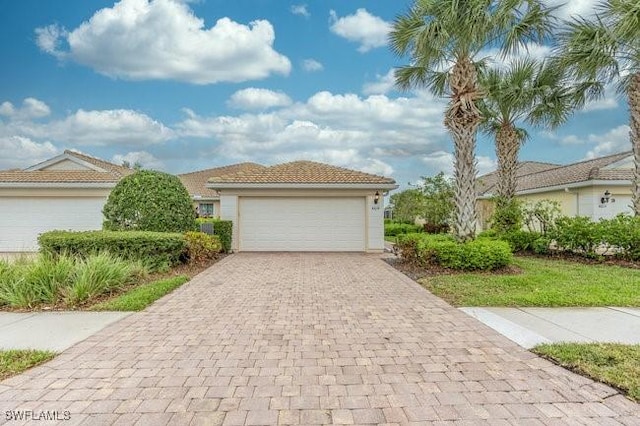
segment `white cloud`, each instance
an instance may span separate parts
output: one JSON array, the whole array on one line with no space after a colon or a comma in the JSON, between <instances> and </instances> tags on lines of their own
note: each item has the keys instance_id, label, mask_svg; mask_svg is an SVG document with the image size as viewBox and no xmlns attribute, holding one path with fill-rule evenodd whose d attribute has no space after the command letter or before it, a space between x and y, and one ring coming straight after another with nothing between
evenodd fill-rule
<instances>
[{"instance_id":1,"label":"white cloud","mask_svg":"<svg viewBox=\"0 0 640 426\"><path fill-rule=\"evenodd\" d=\"M159 170L164 168L164 163L153 155L145 151L135 151L122 155L118 154L113 156L112 162L116 164L121 164L126 161L132 166L133 166L137 163L141 165L144 169L152 169Z\"/></svg>"},{"instance_id":2,"label":"white cloud","mask_svg":"<svg viewBox=\"0 0 640 426\"><path fill-rule=\"evenodd\" d=\"M311 58L309 59L304 59L302 63L302 67L305 71L310 72L322 71L324 68L323 64L316 60Z\"/></svg>"},{"instance_id":3,"label":"white cloud","mask_svg":"<svg viewBox=\"0 0 640 426\"><path fill-rule=\"evenodd\" d=\"M454 156L451 152L443 151L438 151L425 156L421 159L428 169L427 175L434 175L442 172L448 176L453 176L454 168ZM476 156L476 167L478 176L488 173L497 169L497 162L495 159L485 156Z\"/></svg>"},{"instance_id":4,"label":"white cloud","mask_svg":"<svg viewBox=\"0 0 640 426\"><path fill-rule=\"evenodd\" d=\"M330 28L331 32L348 40L360 44L358 51L362 53L366 52L374 48L386 46L388 34L391 28L391 24L379 17L372 15L365 8L360 8L353 14L342 17L338 17L335 11L330 10Z\"/></svg>"},{"instance_id":5,"label":"white cloud","mask_svg":"<svg viewBox=\"0 0 640 426\"><path fill-rule=\"evenodd\" d=\"M300 4L298 5L293 5L290 7L290 11L292 14L302 16L308 19L311 15L308 10L306 4Z\"/></svg>"},{"instance_id":6,"label":"white cloud","mask_svg":"<svg viewBox=\"0 0 640 426\"><path fill-rule=\"evenodd\" d=\"M394 69L390 69L385 75L376 75L376 80L372 82L368 82L364 84L362 90L363 94L367 95L380 94L385 94L394 89L395 83Z\"/></svg>"},{"instance_id":7,"label":"white cloud","mask_svg":"<svg viewBox=\"0 0 640 426\"><path fill-rule=\"evenodd\" d=\"M597 111L601 110L614 109L618 107L618 102L614 85L611 84L606 86L605 87L603 98L587 102L583 109L580 111L585 112Z\"/></svg>"},{"instance_id":8,"label":"white cloud","mask_svg":"<svg viewBox=\"0 0 640 426\"><path fill-rule=\"evenodd\" d=\"M52 26L36 29L37 43L42 50L61 58L67 58L92 68L102 74L113 77L137 80L157 79L164 80L169 79L198 84L209 84L221 82L238 82L265 78L274 73L286 75L290 72L291 64L288 58L272 49L275 38L273 26L267 20L256 20L247 25L239 24L226 17L219 19L213 27L206 28L203 20L197 17L185 2L176 0L121 0L112 7L99 10L90 19L71 31ZM63 40L69 46L67 51L60 47Z\"/></svg>"},{"instance_id":9,"label":"white cloud","mask_svg":"<svg viewBox=\"0 0 640 426\"><path fill-rule=\"evenodd\" d=\"M590 134L588 137L588 141L597 145L587 152L586 158L588 159L595 158L615 153L631 150L631 145L629 137L630 127L626 125L621 125L603 134Z\"/></svg>"},{"instance_id":10,"label":"white cloud","mask_svg":"<svg viewBox=\"0 0 640 426\"><path fill-rule=\"evenodd\" d=\"M0 169L17 168L25 168L45 160L59 153L59 150L50 142L46 142L38 143L26 137L18 136L0 136Z\"/></svg>"},{"instance_id":11,"label":"white cloud","mask_svg":"<svg viewBox=\"0 0 640 426\"><path fill-rule=\"evenodd\" d=\"M587 18L593 16L596 10L596 6L599 2L599 0L573 0L569 1L565 0L549 0L548 6L556 7L560 7L554 14L559 17L567 20L571 18L581 16Z\"/></svg>"},{"instance_id":12,"label":"white cloud","mask_svg":"<svg viewBox=\"0 0 640 426\"><path fill-rule=\"evenodd\" d=\"M408 159L444 148L448 142L442 122L444 101L424 96L394 99L381 95L362 98L354 94L333 94L329 92L318 92L304 102L300 102L265 113L202 117L191 111L185 111L187 115L183 121L177 125L176 131L182 136L214 140L210 151L201 155L214 155L227 158L229 162L236 161L258 161L268 164L304 158L386 175Z\"/></svg>"},{"instance_id":13,"label":"white cloud","mask_svg":"<svg viewBox=\"0 0 640 426\"><path fill-rule=\"evenodd\" d=\"M240 109L249 110L262 110L274 107L280 107L289 105L293 102L285 93L272 91L267 89L257 88L247 88L238 91L233 94L227 102L229 106Z\"/></svg>"},{"instance_id":14,"label":"white cloud","mask_svg":"<svg viewBox=\"0 0 640 426\"><path fill-rule=\"evenodd\" d=\"M488 58L491 62L491 66L502 69L507 69L512 62L526 58L530 58L541 61L551 56L552 52L551 46L540 44L533 42L528 42L517 54L510 54L503 58L502 58L499 50L494 48L481 51L477 56L477 58Z\"/></svg>"},{"instance_id":15,"label":"white cloud","mask_svg":"<svg viewBox=\"0 0 640 426\"><path fill-rule=\"evenodd\" d=\"M21 120L47 117L51 112L49 106L43 101L30 97L24 99L21 107L17 108L10 102L6 101L0 104L0 115L5 116L12 120Z\"/></svg>"}]
</instances>

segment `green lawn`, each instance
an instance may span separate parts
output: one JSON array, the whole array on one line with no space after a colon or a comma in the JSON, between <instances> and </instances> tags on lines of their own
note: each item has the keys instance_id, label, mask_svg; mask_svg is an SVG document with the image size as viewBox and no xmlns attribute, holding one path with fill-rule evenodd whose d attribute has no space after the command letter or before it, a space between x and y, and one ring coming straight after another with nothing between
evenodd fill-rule
<instances>
[{"instance_id":1,"label":"green lawn","mask_svg":"<svg viewBox=\"0 0 640 426\"><path fill-rule=\"evenodd\" d=\"M562 366L578 373L615 387L621 390L634 400L640 401L640 345L625 345L609 343L586 343L582 344L572 343L559 343L557 344L548 344L536 346L532 351L550 359Z\"/></svg>"},{"instance_id":2,"label":"green lawn","mask_svg":"<svg viewBox=\"0 0 640 426\"><path fill-rule=\"evenodd\" d=\"M384 240L388 242L395 243L396 243L396 236L384 236Z\"/></svg>"},{"instance_id":3,"label":"green lawn","mask_svg":"<svg viewBox=\"0 0 640 426\"><path fill-rule=\"evenodd\" d=\"M20 373L28 369L52 359L57 354L47 351L25 350L5 350L0 352L0 380L3 380L9 377Z\"/></svg>"},{"instance_id":4,"label":"green lawn","mask_svg":"<svg viewBox=\"0 0 640 426\"><path fill-rule=\"evenodd\" d=\"M586 265L574 262L525 257L517 257L514 263L524 271L520 274L505 274L471 273L433 276L422 278L419 282L430 291L455 306L532 306L549 307L572 306L640 306L640 270L607 265Z\"/></svg>"},{"instance_id":5,"label":"green lawn","mask_svg":"<svg viewBox=\"0 0 640 426\"><path fill-rule=\"evenodd\" d=\"M135 288L111 300L94 305L89 309L100 311L138 311L142 310L158 299L169 293L189 280L189 277L182 275L174 277L152 282Z\"/></svg>"}]
</instances>

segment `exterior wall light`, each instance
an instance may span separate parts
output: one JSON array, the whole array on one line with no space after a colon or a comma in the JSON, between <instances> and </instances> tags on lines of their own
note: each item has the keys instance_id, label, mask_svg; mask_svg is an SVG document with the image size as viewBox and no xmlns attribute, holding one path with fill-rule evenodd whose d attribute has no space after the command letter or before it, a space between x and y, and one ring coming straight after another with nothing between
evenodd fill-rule
<instances>
[{"instance_id":1,"label":"exterior wall light","mask_svg":"<svg viewBox=\"0 0 640 426\"><path fill-rule=\"evenodd\" d=\"M374 204L378 204L380 199L380 194L377 190L374 195L373 202L374 200Z\"/></svg>"},{"instance_id":2,"label":"exterior wall light","mask_svg":"<svg viewBox=\"0 0 640 426\"><path fill-rule=\"evenodd\" d=\"M605 191L602 198L601 196L601 204L605 204L609 202L611 194L609 190L605 190Z\"/></svg>"}]
</instances>

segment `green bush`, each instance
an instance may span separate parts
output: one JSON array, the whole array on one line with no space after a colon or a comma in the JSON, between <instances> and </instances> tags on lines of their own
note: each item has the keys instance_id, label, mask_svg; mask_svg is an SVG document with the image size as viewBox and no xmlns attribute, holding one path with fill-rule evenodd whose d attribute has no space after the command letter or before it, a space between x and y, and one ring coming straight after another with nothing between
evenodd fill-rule
<instances>
[{"instance_id":1,"label":"green bush","mask_svg":"<svg viewBox=\"0 0 640 426\"><path fill-rule=\"evenodd\" d=\"M416 233L421 231L422 227L418 225L402 223L394 222L389 223L384 223L384 236L395 236L403 234Z\"/></svg>"},{"instance_id":2,"label":"green bush","mask_svg":"<svg viewBox=\"0 0 640 426\"><path fill-rule=\"evenodd\" d=\"M608 246L616 250L616 256L635 261L640 260L640 217L635 217L621 214L610 220L602 220L599 224L601 231L603 242Z\"/></svg>"},{"instance_id":3,"label":"green bush","mask_svg":"<svg viewBox=\"0 0 640 426\"><path fill-rule=\"evenodd\" d=\"M117 230L167 232L181 232L192 231L196 229L195 216L191 198L178 177L163 172L142 170L122 178L111 192L103 210L105 220L103 226L105 230Z\"/></svg>"},{"instance_id":4,"label":"green bush","mask_svg":"<svg viewBox=\"0 0 640 426\"><path fill-rule=\"evenodd\" d=\"M106 251L114 255L125 259L142 260L147 267L153 270L163 270L178 263L186 248L186 242L183 234L175 233L130 231L86 231L82 232L62 231L51 231L41 234L38 239L42 252L56 254L66 253L72 255L86 256Z\"/></svg>"},{"instance_id":5,"label":"green bush","mask_svg":"<svg viewBox=\"0 0 640 426\"><path fill-rule=\"evenodd\" d=\"M62 301L68 306L74 306L119 288L146 274L146 270L139 261L135 262L121 259L106 252L86 257L73 257L65 254L57 256L42 254L34 260L21 260L12 264L0 263L0 305L7 305L17 308L32 308L43 303L56 304Z\"/></svg>"},{"instance_id":6,"label":"green bush","mask_svg":"<svg viewBox=\"0 0 640 426\"><path fill-rule=\"evenodd\" d=\"M603 230L600 224L592 222L590 218L586 217L563 217L556 220L555 227L548 235L555 240L560 249L580 253L586 256L592 257L596 255L596 248L603 243Z\"/></svg>"},{"instance_id":7,"label":"green bush","mask_svg":"<svg viewBox=\"0 0 640 426\"><path fill-rule=\"evenodd\" d=\"M500 198L495 198L494 200L496 208L491 218L491 228L501 233L516 231L522 228L524 218L521 203L516 199L508 200Z\"/></svg>"},{"instance_id":8,"label":"green bush","mask_svg":"<svg viewBox=\"0 0 640 426\"><path fill-rule=\"evenodd\" d=\"M187 245L187 257L190 263L201 263L211 259L214 259L221 250L220 238L214 235L209 235L202 232L196 232L193 231L185 233L185 238Z\"/></svg>"},{"instance_id":9,"label":"green bush","mask_svg":"<svg viewBox=\"0 0 640 426\"><path fill-rule=\"evenodd\" d=\"M232 228L233 224L232 221L216 219L214 218L199 218L195 220L199 225L203 223L212 223L214 228L214 233L219 239L222 246L222 251L227 253L231 251L232 235Z\"/></svg>"},{"instance_id":10,"label":"green bush","mask_svg":"<svg viewBox=\"0 0 640 426\"><path fill-rule=\"evenodd\" d=\"M447 268L459 270L494 270L508 265L512 260L512 254L509 244L503 241L483 238L464 243L457 242L451 236L445 235L415 234L398 235L397 248L404 259L422 266L426 266L430 264L437 264Z\"/></svg>"},{"instance_id":11,"label":"green bush","mask_svg":"<svg viewBox=\"0 0 640 426\"><path fill-rule=\"evenodd\" d=\"M536 232L529 232L522 230L511 230L501 234L499 234L499 238L504 241L508 242L513 252L528 252L534 250L534 246L536 242L542 235Z\"/></svg>"}]
</instances>

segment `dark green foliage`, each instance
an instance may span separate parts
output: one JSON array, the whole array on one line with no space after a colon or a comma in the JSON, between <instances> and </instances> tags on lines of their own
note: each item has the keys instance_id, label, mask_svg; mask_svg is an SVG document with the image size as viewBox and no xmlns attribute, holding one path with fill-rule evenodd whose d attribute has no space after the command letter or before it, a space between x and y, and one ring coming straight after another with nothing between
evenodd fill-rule
<instances>
[{"instance_id":1,"label":"dark green foliage","mask_svg":"<svg viewBox=\"0 0 640 426\"><path fill-rule=\"evenodd\" d=\"M503 241L484 238L462 243L456 241L448 235L412 234L398 235L397 247L405 260L424 266L431 264L436 264L447 268L459 270L495 270L510 264L513 257L509 244Z\"/></svg>"},{"instance_id":2,"label":"dark green foliage","mask_svg":"<svg viewBox=\"0 0 640 426\"><path fill-rule=\"evenodd\" d=\"M184 235L177 233L130 231L88 231L82 232L60 231L51 231L40 235L38 240L42 252L56 254L65 253L85 257L91 254L107 251L114 255L127 259L140 260L151 269L163 269L178 263L181 256L187 248Z\"/></svg>"},{"instance_id":3,"label":"dark green foliage","mask_svg":"<svg viewBox=\"0 0 640 426\"><path fill-rule=\"evenodd\" d=\"M564 250L582 253L587 256L596 256L596 249L603 241L602 229L599 225L593 222L587 217L564 217L557 220L555 229L549 234L556 242L559 248Z\"/></svg>"},{"instance_id":4,"label":"dark green foliage","mask_svg":"<svg viewBox=\"0 0 640 426\"><path fill-rule=\"evenodd\" d=\"M621 250L616 253L617 256L635 261L640 260L640 216L630 216L621 214L610 220L602 220L599 224L604 242L613 247Z\"/></svg>"},{"instance_id":5,"label":"dark green foliage","mask_svg":"<svg viewBox=\"0 0 640 426\"><path fill-rule=\"evenodd\" d=\"M187 245L187 257L190 263L201 263L215 258L221 250L221 245L219 237L215 235L209 235L202 232L191 231L184 234Z\"/></svg>"},{"instance_id":6,"label":"dark green foliage","mask_svg":"<svg viewBox=\"0 0 640 426\"><path fill-rule=\"evenodd\" d=\"M422 216L425 220L425 231L431 233L438 233L447 232L451 220L454 212L454 182L449 178L445 177L444 173L442 172L432 177L422 177L422 182L421 186L425 199L425 209Z\"/></svg>"},{"instance_id":7,"label":"dark green foliage","mask_svg":"<svg viewBox=\"0 0 640 426\"><path fill-rule=\"evenodd\" d=\"M142 170L123 178L111 192L103 211L105 219L103 226L105 230L151 231L159 232L183 232L196 230L195 215L190 196L181 181L175 176L163 172Z\"/></svg>"},{"instance_id":8,"label":"dark green foliage","mask_svg":"<svg viewBox=\"0 0 640 426\"><path fill-rule=\"evenodd\" d=\"M536 232L529 232L522 230L513 230L499 234L499 239L508 242L513 252L522 252L533 251L535 246L536 242L542 235Z\"/></svg>"},{"instance_id":9,"label":"dark green foliage","mask_svg":"<svg viewBox=\"0 0 640 426\"><path fill-rule=\"evenodd\" d=\"M539 232L544 235L554 229L556 221L561 217L561 209L560 205L557 201L547 200L541 200L533 204L529 203L522 206L523 220L528 230L532 232Z\"/></svg>"},{"instance_id":10,"label":"dark green foliage","mask_svg":"<svg viewBox=\"0 0 640 426\"><path fill-rule=\"evenodd\" d=\"M390 222L392 223L384 223L384 236L396 236L402 234L414 233L419 232L422 228L421 226L417 225L402 223L396 223Z\"/></svg>"},{"instance_id":11,"label":"dark green foliage","mask_svg":"<svg viewBox=\"0 0 640 426\"><path fill-rule=\"evenodd\" d=\"M394 220L403 223L414 223L415 219L422 216L425 210L425 198L423 193L418 189L408 189L392 195L391 194L390 201L393 208L393 216Z\"/></svg>"},{"instance_id":12,"label":"dark green foliage","mask_svg":"<svg viewBox=\"0 0 640 426\"><path fill-rule=\"evenodd\" d=\"M203 223L212 223L214 227L214 235L218 236L222 245L222 251L226 253L230 252L231 248L232 238L232 229L233 225L232 221L215 219L213 218L198 218L196 220L199 225Z\"/></svg>"},{"instance_id":13,"label":"dark green foliage","mask_svg":"<svg viewBox=\"0 0 640 426\"><path fill-rule=\"evenodd\" d=\"M508 232L521 229L523 224L523 213L521 203L516 199L509 200L500 198L496 198L495 201L496 209L491 219L491 227L501 233Z\"/></svg>"}]
</instances>

